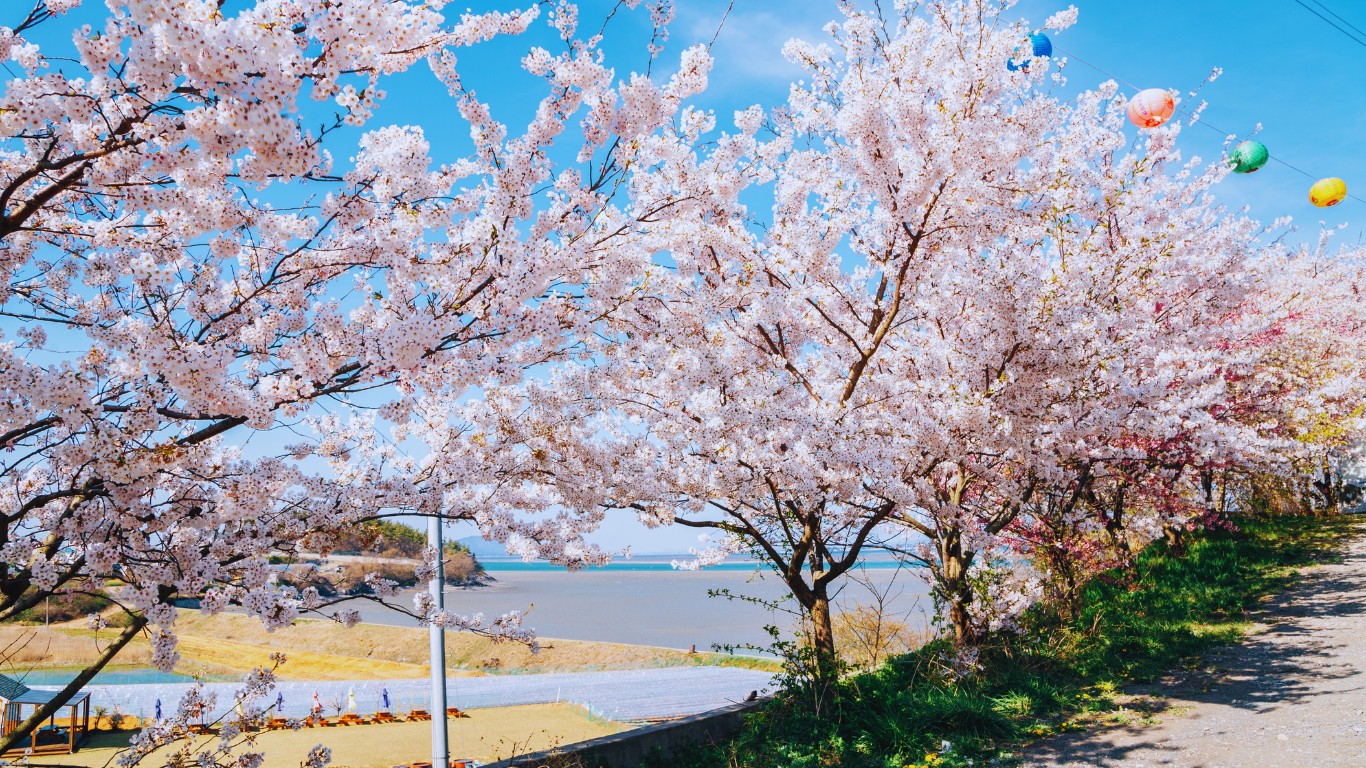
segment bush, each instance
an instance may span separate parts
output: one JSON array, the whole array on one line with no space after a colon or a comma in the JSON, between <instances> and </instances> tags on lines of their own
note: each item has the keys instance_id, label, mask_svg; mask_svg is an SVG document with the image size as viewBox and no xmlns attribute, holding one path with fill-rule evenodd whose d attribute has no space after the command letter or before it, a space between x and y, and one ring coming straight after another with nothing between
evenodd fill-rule
<instances>
[{"instance_id":1,"label":"bush","mask_svg":"<svg viewBox=\"0 0 1366 768\"><path fill-rule=\"evenodd\" d=\"M859 604L836 615L834 622L834 632L836 645L843 663L850 668L865 671L874 670L889 658L905 654L923 645L931 639L929 632L913 630L904 620L888 615L883 607Z\"/></svg>"},{"instance_id":2,"label":"bush","mask_svg":"<svg viewBox=\"0 0 1366 768\"><path fill-rule=\"evenodd\" d=\"M444 573L447 583L459 585L474 582L484 573L484 569L472 553L466 550L447 552L444 559Z\"/></svg>"},{"instance_id":3,"label":"bush","mask_svg":"<svg viewBox=\"0 0 1366 768\"><path fill-rule=\"evenodd\" d=\"M357 595L369 594L373 591L365 581L366 574L373 573L379 578L391 580L405 586L415 584L415 566L411 564L382 561L381 562L347 563L342 566L339 573L332 578L332 584L339 593Z\"/></svg>"}]
</instances>

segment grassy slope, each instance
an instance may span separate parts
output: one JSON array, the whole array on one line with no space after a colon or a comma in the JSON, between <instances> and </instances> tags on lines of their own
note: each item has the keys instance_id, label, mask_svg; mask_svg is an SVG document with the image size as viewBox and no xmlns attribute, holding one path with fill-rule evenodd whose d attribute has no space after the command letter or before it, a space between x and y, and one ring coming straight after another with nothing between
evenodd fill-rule
<instances>
[{"instance_id":1,"label":"grassy slope","mask_svg":"<svg viewBox=\"0 0 1366 768\"><path fill-rule=\"evenodd\" d=\"M301 620L291 627L268 633L257 619L235 614L204 615L194 610L183 610L177 622L183 660L178 669L185 672L234 673L269 664L269 654L281 650L289 659L279 673L283 679L380 679L422 677L427 674L428 636L424 629L362 625L349 629L329 621ZM691 654L671 649L593 642L545 639L541 652L533 655L525 646L509 643L500 644L466 633L447 633L447 661L450 669L478 672L556 672L719 664L771 669L774 662L713 654ZM75 624L61 629L74 642L70 652L50 659L44 666L76 666L95 654L95 644L85 637L91 633ZM145 663L148 654L144 639L132 643L117 661L130 657Z\"/></svg>"},{"instance_id":2,"label":"grassy slope","mask_svg":"<svg viewBox=\"0 0 1366 768\"><path fill-rule=\"evenodd\" d=\"M1169 557L1164 545L1154 545L1140 556L1133 588L1112 579L1098 579L1087 588L1084 611L1073 621L1034 615L1032 639L1012 638L984 652L980 678L956 683L944 673L945 645L935 643L870 673L848 679L840 706L818 714L797 698L776 701L751 719L745 732L723 746L696 752L688 766L887 767L959 766L1009 756L1018 746L1058 730L1085 728L1121 703L1120 686L1149 679L1177 666L1194 664L1204 649L1237 641L1249 627L1247 615L1265 596L1288 588L1299 567L1336 558L1342 542L1356 530L1355 519L1283 517L1241 522L1238 532L1195 535L1184 558ZM950 753L938 755L942 740L955 745Z\"/></svg>"},{"instance_id":3,"label":"grassy slope","mask_svg":"<svg viewBox=\"0 0 1366 768\"><path fill-rule=\"evenodd\" d=\"M98 643L92 633L76 635L40 625L0 624L0 668L0 673L15 675L32 668L73 667L87 663L97 657L104 643ZM119 659L120 663L147 664L151 659L150 647L143 645L135 648L125 648ZM115 636L119 630L106 630L99 638L106 642Z\"/></svg>"},{"instance_id":4,"label":"grassy slope","mask_svg":"<svg viewBox=\"0 0 1366 768\"><path fill-rule=\"evenodd\" d=\"M267 633L258 620L227 614L208 616L186 610L177 625L180 633L191 638L224 639L258 647L279 649L289 654L304 651L417 666L419 676L424 675L428 651L428 632L423 629L362 625L348 629L332 622L305 620L285 629ZM543 640L543 649L535 655L523 645L496 642L467 633L447 633L447 662L450 668L498 672L519 671L538 672L638 668L698 664L745 663L715 654L695 654L669 649L606 643L563 640Z\"/></svg>"}]
</instances>

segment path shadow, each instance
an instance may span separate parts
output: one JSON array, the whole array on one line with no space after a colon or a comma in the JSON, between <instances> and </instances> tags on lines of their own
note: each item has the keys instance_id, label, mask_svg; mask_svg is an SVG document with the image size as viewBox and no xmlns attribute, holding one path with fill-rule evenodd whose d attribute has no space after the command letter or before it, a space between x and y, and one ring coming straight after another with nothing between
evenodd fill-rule
<instances>
[{"instance_id":1,"label":"path shadow","mask_svg":"<svg viewBox=\"0 0 1366 768\"><path fill-rule=\"evenodd\" d=\"M1136 712L1148 717L1168 713L1186 716L1199 723L1203 705L1216 704L1261 714L1323 695L1322 686L1326 681L1341 681L1360 674L1361 669L1345 661L1343 649L1360 643L1346 642L1316 630L1316 626L1331 618L1366 615L1366 551L1352 550L1339 567L1311 574L1297 586L1268 600L1248 618L1264 627L1237 645L1217 647L1204 654L1197 668L1170 674L1156 681L1127 687L1123 693L1142 698ZM1032 745L1023 764L1030 766L1086 766L1090 768L1121 768L1134 753L1143 753L1142 766L1180 765L1184 768L1206 768L1205 764L1181 757L1182 745L1158 742L1159 732L1149 723L1137 722L1084 733L1062 734ZM1350 693L1366 687L1360 684L1339 690ZM1196 712L1186 715L1183 711L1194 706Z\"/></svg>"}]
</instances>

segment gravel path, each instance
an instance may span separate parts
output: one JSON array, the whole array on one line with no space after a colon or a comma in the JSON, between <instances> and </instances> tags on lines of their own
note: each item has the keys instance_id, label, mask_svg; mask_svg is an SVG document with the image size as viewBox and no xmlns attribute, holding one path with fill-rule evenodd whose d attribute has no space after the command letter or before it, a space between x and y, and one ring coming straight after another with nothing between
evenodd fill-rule
<instances>
[{"instance_id":1,"label":"gravel path","mask_svg":"<svg viewBox=\"0 0 1366 768\"><path fill-rule=\"evenodd\" d=\"M1210 651L1200 669L1132 690L1135 716L1130 724L1090 733L1065 734L1031 746L1023 765L1039 768L1146 768L1175 765L1184 768L1251 768L1260 766L1326 768L1366 766L1366 538L1351 543L1343 563L1313 568L1296 588L1267 602L1255 631L1242 645Z\"/></svg>"}]
</instances>

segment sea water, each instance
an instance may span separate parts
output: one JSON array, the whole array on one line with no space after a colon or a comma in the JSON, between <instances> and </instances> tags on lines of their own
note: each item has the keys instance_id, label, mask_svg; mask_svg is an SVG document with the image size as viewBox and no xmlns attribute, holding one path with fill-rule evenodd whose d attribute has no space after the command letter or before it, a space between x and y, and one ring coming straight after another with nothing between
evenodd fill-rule
<instances>
[{"instance_id":1,"label":"sea water","mask_svg":"<svg viewBox=\"0 0 1366 768\"><path fill-rule=\"evenodd\" d=\"M540 637L612 642L707 651L722 645L762 648L773 642L764 627L773 626L790 635L799 609L777 577L752 563L692 571L678 571L663 563L622 563L572 572L538 563L522 568L506 568L500 563L488 567L494 581L488 586L448 588L445 599L448 610L467 615L482 613L488 620L513 610L525 612L524 625L535 629ZM838 580L833 601L838 609L875 605L879 593L887 616L919 629L928 624L931 606L925 581L917 571L888 567L858 568ZM353 604L365 622L415 627L416 621L395 611L367 603ZM396 597L396 602L411 606L415 590ZM733 597L710 596L719 591L726 591Z\"/></svg>"},{"instance_id":2,"label":"sea water","mask_svg":"<svg viewBox=\"0 0 1366 768\"><path fill-rule=\"evenodd\" d=\"M165 672L149 667L117 667L105 669L96 674L90 684L95 685L112 685L182 683L193 682L193 678L187 675ZM51 669L37 669L22 673L11 673L11 676L29 686L64 686L78 675L82 670L78 668L55 668Z\"/></svg>"}]
</instances>

